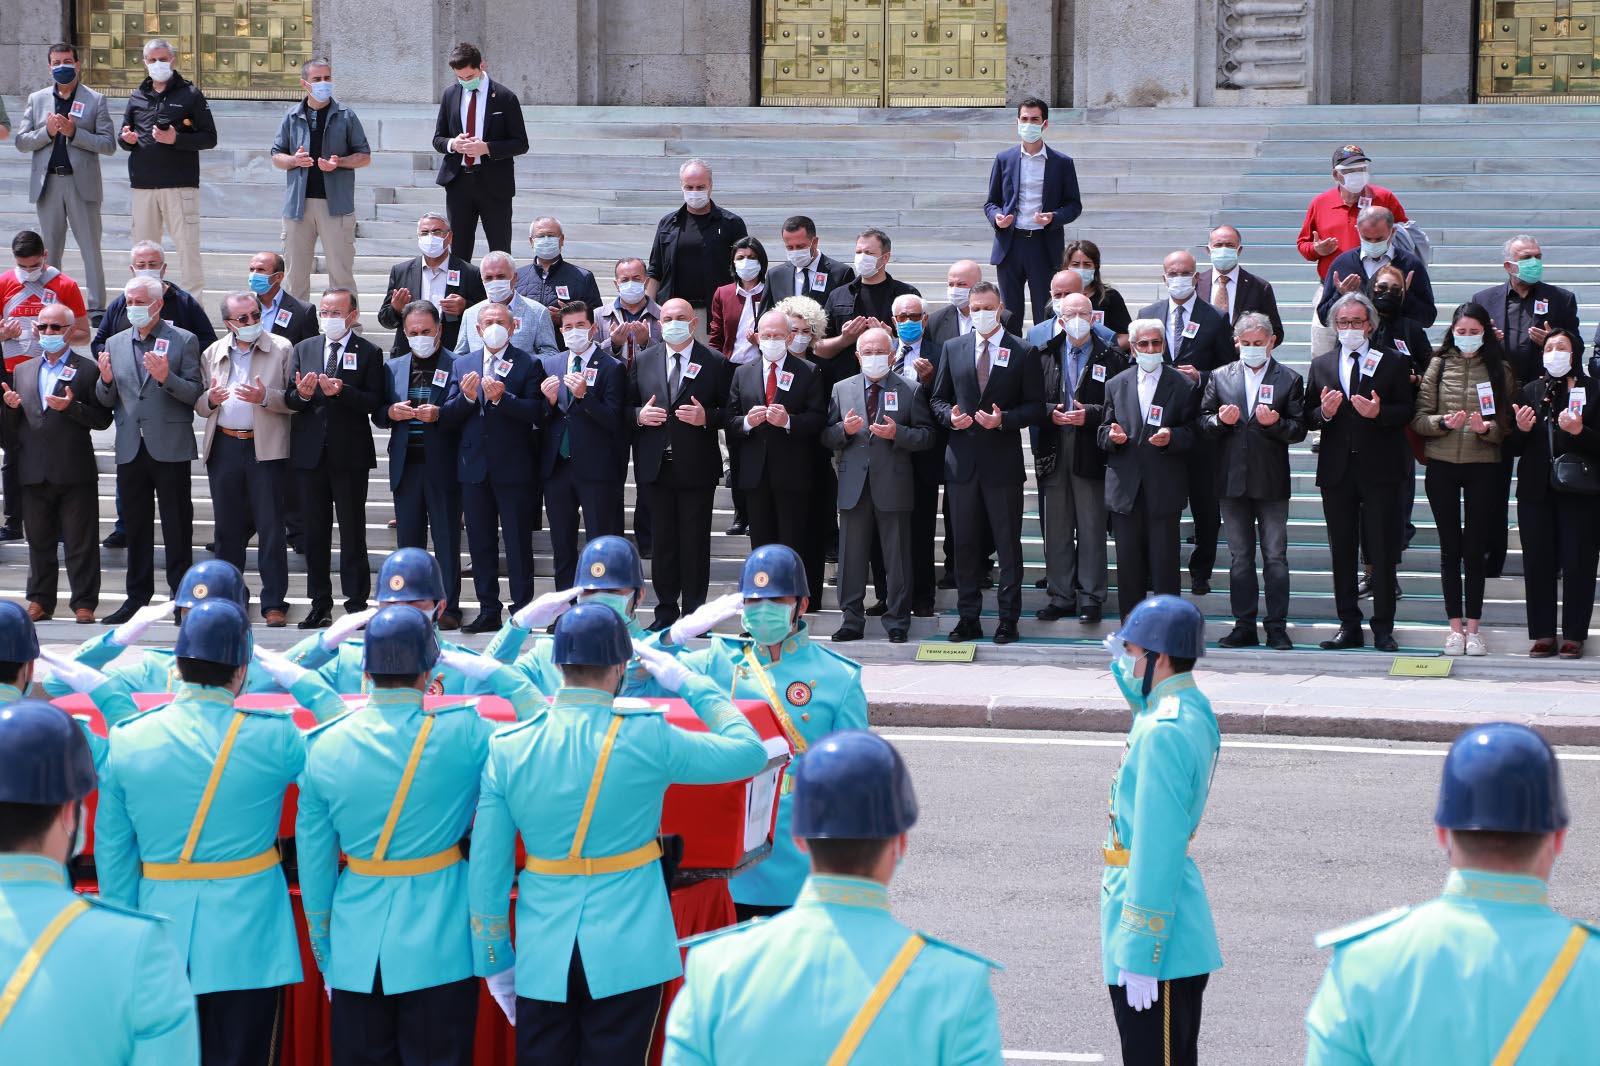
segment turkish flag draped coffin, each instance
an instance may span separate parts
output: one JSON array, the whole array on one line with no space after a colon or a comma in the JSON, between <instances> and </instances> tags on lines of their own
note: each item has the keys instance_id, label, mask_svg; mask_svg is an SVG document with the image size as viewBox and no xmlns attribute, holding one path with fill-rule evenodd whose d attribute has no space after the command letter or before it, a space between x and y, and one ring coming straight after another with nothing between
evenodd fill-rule
<instances>
[{"instance_id":1,"label":"turkish flag draped coffin","mask_svg":"<svg viewBox=\"0 0 1600 1066\"><path fill-rule=\"evenodd\" d=\"M678 934L683 938L733 924L735 917L725 878L765 857L772 844L783 769L792 755L790 744L769 705L759 701L738 701L738 706L765 743L770 757L766 769L751 779L715 785L673 785L665 796L661 832L683 837L684 850L671 900ZM283 1063L287 1066L323 1066L329 1061L326 997L309 948L297 885L290 881L306 980L288 990L283 1029ZM515 1057L514 1034L487 993L480 1000L475 1049L477 1066L512 1063ZM305 731L316 726L313 716L284 694L241 695L235 706L250 708L293 708L295 722ZM651 700L665 707L668 722L696 733L708 730L684 700ZM94 732L105 735L104 721L86 695L58 698L54 703L89 721ZM511 704L497 696L470 697L484 717L510 724L516 720ZM293 787L287 791L279 836L286 842L293 838L297 793ZM171 693L140 693L135 698L143 710L171 702ZM87 800L90 831L85 856L92 860L95 794ZM427 706L458 705L465 697L427 696ZM661 1019L680 983L674 980L665 990ZM662 1030L659 1023L652 1062L659 1062ZM346 696L351 705L359 705L365 697Z\"/></svg>"}]
</instances>

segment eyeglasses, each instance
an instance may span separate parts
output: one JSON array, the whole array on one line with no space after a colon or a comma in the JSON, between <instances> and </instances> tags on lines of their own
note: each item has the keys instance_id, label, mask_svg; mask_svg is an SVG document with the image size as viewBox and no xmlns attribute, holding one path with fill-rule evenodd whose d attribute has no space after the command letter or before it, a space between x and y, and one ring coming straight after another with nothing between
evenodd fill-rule
<instances>
[{"instance_id":1,"label":"eyeglasses","mask_svg":"<svg viewBox=\"0 0 1600 1066\"><path fill-rule=\"evenodd\" d=\"M1360 319L1339 318L1335 322L1336 329L1361 329L1369 324L1366 318Z\"/></svg>"},{"instance_id":2,"label":"eyeglasses","mask_svg":"<svg viewBox=\"0 0 1600 1066\"><path fill-rule=\"evenodd\" d=\"M1383 285L1373 287L1373 295L1386 294L1397 294L1402 291L1398 286Z\"/></svg>"},{"instance_id":3,"label":"eyeglasses","mask_svg":"<svg viewBox=\"0 0 1600 1066\"><path fill-rule=\"evenodd\" d=\"M902 313L894 315L895 322L909 322L920 321L924 315L918 313Z\"/></svg>"},{"instance_id":4,"label":"eyeglasses","mask_svg":"<svg viewBox=\"0 0 1600 1066\"><path fill-rule=\"evenodd\" d=\"M259 311L252 313L247 313L242 316L231 318L225 320L241 325L247 325L256 323L262 321L262 315Z\"/></svg>"},{"instance_id":5,"label":"eyeglasses","mask_svg":"<svg viewBox=\"0 0 1600 1066\"><path fill-rule=\"evenodd\" d=\"M38 332L45 333L63 333L70 330L72 324L42 323L36 323L35 328Z\"/></svg>"}]
</instances>

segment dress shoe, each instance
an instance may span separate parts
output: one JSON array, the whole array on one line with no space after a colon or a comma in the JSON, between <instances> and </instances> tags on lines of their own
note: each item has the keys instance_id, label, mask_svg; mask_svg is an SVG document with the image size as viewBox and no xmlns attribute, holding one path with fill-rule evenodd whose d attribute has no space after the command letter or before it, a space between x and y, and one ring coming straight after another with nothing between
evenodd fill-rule
<instances>
[{"instance_id":1,"label":"dress shoe","mask_svg":"<svg viewBox=\"0 0 1600 1066\"><path fill-rule=\"evenodd\" d=\"M109 549L123 549L127 547L127 538L125 532L115 530L102 541L102 547Z\"/></svg>"},{"instance_id":2,"label":"dress shoe","mask_svg":"<svg viewBox=\"0 0 1600 1066\"><path fill-rule=\"evenodd\" d=\"M1556 643L1553 639L1540 639L1533 644L1528 653L1529 658L1548 658L1553 657L1557 654Z\"/></svg>"},{"instance_id":3,"label":"dress shoe","mask_svg":"<svg viewBox=\"0 0 1600 1066\"><path fill-rule=\"evenodd\" d=\"M1266 635L1266 645L1273 650L1292 650L1294 646L1285 629L1277 628L1269 628Z\"/></svg>"},{"instance_id":4,"label":"dress shoe","mask_svg":"<svg viewBox=\"0 0 1600 1066\"><path fill-rule=\"evenodd\" d=\"M940 576L937 585L938 589L951 590L956 588L956 581L953 572L947 571Z\"/></svg>"},{"instance_id":5,"label":"dress shoe","mask_svg":"<svg viewBox=\"0 0 1600 1066\"><path fill-rule=\"evenodd\" d=\"M216 551L216 546L214 541L206 543L205 547L205 551L210 554L215 555Z\"/></svg>"},{"instance_id":6,"label":"dress shoe","mask_svg":"<svg viewBox=\"0 0 1600 1066\"><path fill-rule=\"evenodd\" d=\"M53 611L47 610L37 603L30 600L27 605L27 613L30 620L36 623L51 620L53 617Z\"/></svg>"},{"instance_id":7,"label":"dress shoe","mask_svg":"<svg viewBox=\"0 0 1600 1066\"><path fill-rule=\"evenodd\" d=\"M91 609L85 608L79 608L74 611L75 622L80 625L85 624L93 624L95 621L94 613Z\"/></svg>"},{"instance_id":8,"label":"dress shoe","mask_svg":"<svg viewBox=\"0 0 1600 1066\"><path fill-rule=\"evenodd\" d=\"M1359 629L1343 628L1334 638L1320 642L1321 650L1345 650L1365 647L1364 635Z\"/></svg>"},{"instance_id":9,"label":"dress shoe","mask_svg":"<svg viewBox=\"0 0 1600 1066\"><path fill-rule=\"evenodd\" d=\"M1037 589L1048 589L1048 581L1047 577L1042 577L1033 582L1033 587Z\"/></svg>"},{"instance_id":10,"label":"dress shoe","mask_svg":"<svg viewBox=\"0 0 1600 1066\"><path fill-rule=\"evenodd\" d=\"M897 630L889 632L888 637L889 643L894 644L903 644L907 642L907 632Z\"/></svg>"},{"instance_id":11,"label":"dress shoe","mask_svg":"<svg viewBox=\"0 0 1600 1066\"><path fill-rule=\"evenodd\" d=\"M1212 588L1208 580L1194 579L1191 586L1191 595L1197 597L1211 594Z\"/></svg>"},{"instance_id":12,"label":"dress shoe","mask_svg":"<svg viewBox=\"0 0 1600 1066\"><path fill-rule=\"evenodd\" d=\"M305 555L305 546L303 538L292 538L287 541L289 547L292 552L298 555Z\"/></svg>"},{"instance_id":13,"label":"dress shoe","mask_svg":"<svg viewBox=\"0 0 1600 1066\"><path fill-rule=\"evenodd\" d=\"M1002 622L997 628L992 643L1003 645L1015 642L1020 638L1016 622Z\"/></svg>"},{"instance_id":14,"label":"dress shoe","mask_svg":"<svg viewBox=\"0 0 1600 1066\"><path fill-rule=\"evenodd\" d=\"M305 617L297 625L297 629L306 630L325 628L331 625L332 619L331 606L313 604Z\"/></svg>"},{"instance_id":15,"label":"dress shoe","mask_svg":"<svg viewBox=\"0 0 1600 1066\"><path fill-rule=\"evenodd\" d=\"M947 637L950 642L962 642L980 639L984 636L981 624L975 620L960 620Z\"/></svg>"},{"instance_id":16,"label":"dress shoe","mask_svg":"<svg viewBox=\"0 0 1600 1066\"><path fill-rule=\"evenodd\" d=\"M1398 653L1400 649L1398 644L1392 634L1386 633L1381 635L1374 634L1373 645L1376 650L1387 653Z\"/></svg>"},{"instance_id":17,"label":"dress shoe","mask_svg":"<svg viewBox=\"0 0 1600 1066\"><path fill-rule=\"evenodd\" d=\"M473 634L492 632L498 631L502 625L500 615L483 612L461 627L461 632Z\"/></svg>"},{"instance_id":18,"label":"dress shoe","mask_svg":"<svg viewBox=\"0 0 1600 1066\"><path fill-rule=\"evenodd\" d=\"M1070 617L1076 613L1076 609L1074 605L1061 606L1051 603L1035 611L1035 618L1040 621L1051 622Z\"/></svg>"},{"instance_id":19,"label":"dress shoe","mask_svg":"<svg viewBox=\"0 0 1600 1066\"><path fill-rule=\"evenodd\" d=\"M387 523L386 528L392 529L397 528L397 519L391 518Z\"/></svg>"},{"instance_id":20,"label":"dress shoe","mask_svg":"<svg viewBox=\"0 0 1600 1066\"><path fill-rule=\"evenodd\" d=\"M1371 573L1364 571L1358 579L1356 591L1358 598L1365 598L1371 595L1371 583L1372 577Z\"/></svg>"},{"instance_id":21,"label":"dress shoe","mask_svg":"<svg viewBox=\"0 0 1600 1066\"><path fill-rule=\"evenodd\" d=\"M275 610L269 610L264 613L263 619L267 627L272 628L281 628L285 626L287 622L285 611L273 609Z\"/></svg>"},{"instance_id":22,"label":"dress shoe","mask_svg":"<svg viewBox=\"0 0 1600 1066\"><path fill-rule=\"evenodd\" d=\"M837 549L830 549L825 552L825 561L828 563L838 563L838 554Z\"/></svg>"},{"instance_id":23,"label":"dress shoe","mask_svg":"<svg viewBox=\"0 0 1600 1066\"><path fill-rule=\"evenodd\" d=\"M438 628L442 631L456 631L460 629L462 624L462 617L458 614L445 614L440 617L438 624Z\"/></svg>"},{"instance_id":24,"label":"dress shoe","mask_svg":"<svg viewBox=\"0 0 1600 1066\"><path fill-rule=\"evenodd\" d=\"M864 630L853 628L841 628L833 633L830 639L834 642L847 642L860 640L864 638Z\"/></svg>"},{"instance_id":25,"label":"dress shoe","mask_svg":"<svg viewBox=\"0 0 1600 1066\"><path fill-rule=\"evenodd\" d=\"M1257 627L1253 624L1248 624L1239 623L1232 630L1218 640L1218 646L1225 648L1238 648L1259 646L1260 642Z\"/></svg>"},{"instance_id":26,"label":"dress shoe","mask_svg":"<svg viewBox=\"0 0 1600 1066\"><path fill-rule=\"evenodd\" d=\"M930 604L913 606L911 612L913 616L920 617L933 617L936 613L934 606Z\"/></svg>"},{"instance_id":27,"label":"dress shoe","mask_svg":"<svg viewBox=\"0 0 1600 1066\"><path fill-rule=\"evenodd\" d=\"M747 536L749 531L747 522L737 517L724 532L730 536Z\"/></svg>"},{"instance_id":28,"label":"dress shoe","mask_svg":"<svg viewBox=\"0 0 1600 1066\"><path fill-rule=\"evenodd\" d=\"M983 574L979 581L979 588L984 590L993 589L995 586L993 571L988 571Z\"/></svg>"},{"instance_id":29,"label":"dress shoe","mask_svg":"<svg viewBox=\"0 0 1600 1066\"><path fill-rule=\"evenodd\" d=\"M460 572L460 576L463 578L469 578L474 576L474 570L472 562L469 562L463 566Z\"/></svg>"},{"instance_id":30,"label":"dress shoe","mask_svg":"<svg viewBox=\"0 0 1600 1066\"><path fill-rule=\"evenodd\" d=\"M22 540L24 536L23 532L14 526L6 525L0 527L0 542Z\"/></svg>"},{"instance_id":31,"label":"dress shoe","mask_svg":"<svg viewBox=\"0 0 1600 1066\"><path fill-rule=\"evenodd\" d=\"M653 545L649 541L636 545L641 559L648 560L653 559Z\"/></svg>"},{"instance_id":32,"label":"dress shoe","mask_svg":"<svg viewBox=\"0 0 1600 1066\"><path fill-rule=\"evenodd\" d=\"M1562 642L1559 653L1560 659L1569 659L1574 660L1582 657L1584 645L1582 641L1573 641L1567 640Z\"/></svg>"},{"instance_id":33,"label":"dress shoe","mask_svg":"<svg viewBox=\"0 0 1600 1066\"><path fill-rule=\"evenodd\" d=\"M100 619L101 624L116 626L131 619L135 612L145 605L128 599L115 612Z\"/></svg>"},{"instance_id":34,"label":"dress shoe","mask_svg":"<svg viewBox=\"0 0 1600 1066\"><path fill-rule=\"evenodd\" d=\"M871 617L881 617L887 613L887 607L884 602L879 601L864 610L865 615Z\"/></svg>"},{"instance_id":35,"label":"dress shoe","mask_svg":"<svg viewBox=\"0 0 1600 1066\"><path fill-rule=\"evenodd\" d=\"M1098 604L1088 604L1081 607L1079 614L1079 622L1085 624L1099 624L1102 620L1102 607Z\"/></svg>"},{"instance_id":36,"label":"dress shoe","mask_svg":"<svg viewBox=\"0 0 1600 1066\"><path fill-rule=\"evenodd\" d=\"M345 614L356 614L364 612L368 609L368 604L364 601L347 601L344 605L343 610Z\"/></svg>"}]
</instances>

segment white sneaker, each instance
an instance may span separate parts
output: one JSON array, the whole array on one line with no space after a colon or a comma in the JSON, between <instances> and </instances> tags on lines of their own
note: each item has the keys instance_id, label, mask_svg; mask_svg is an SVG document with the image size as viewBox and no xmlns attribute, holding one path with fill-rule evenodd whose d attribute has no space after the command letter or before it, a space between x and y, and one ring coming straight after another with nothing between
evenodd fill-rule
<instances>
[{"instance_id":1,"label":"white sneaker","mask_svg":"<svg viewBox=\"0 0 1600 1066\"><path fill-rule=\"evenodd\" d=\"M1461 632L1451 630L1443 646L1443 653L1448 656L1458 656L1463 655L1466 649L1466 636Z\"/></svg>"},{"instance_id":2,"label":"white sneaker","mask_svg":"<svg viewBox=\"0 0 1600 1066\"><path fill-rule=\"evenodd\" d=\"M1469 656L1485 656L1489 653L1485 642L1478 632L1467 635L1465 646L1465 653Z\"/></svg>"}]
</instances>

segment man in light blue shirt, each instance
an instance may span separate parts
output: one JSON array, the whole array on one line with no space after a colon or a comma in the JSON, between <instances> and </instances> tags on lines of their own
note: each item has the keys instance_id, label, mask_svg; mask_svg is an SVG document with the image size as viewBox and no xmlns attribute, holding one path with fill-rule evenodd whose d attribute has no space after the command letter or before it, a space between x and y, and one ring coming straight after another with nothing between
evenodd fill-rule
<instances>
[{"instance_id":1,"label":"man in light blue shirt","mask_svg":"<svg viewBox=\"0 0 1600 1066\"><path fill-rule=\"evenodd\" d=\"M508 253L496 251L485 256L479 266L487 297L485 301L467 308L463 314L458 342L454 350L457 356L479 353L482 348L482 339L476 327L480 309L494 302L509 307L513 321L508 344L537 358L558 353L554 327L548 309L513 290L517 263Z\"/></svg>"}]
</instances>

